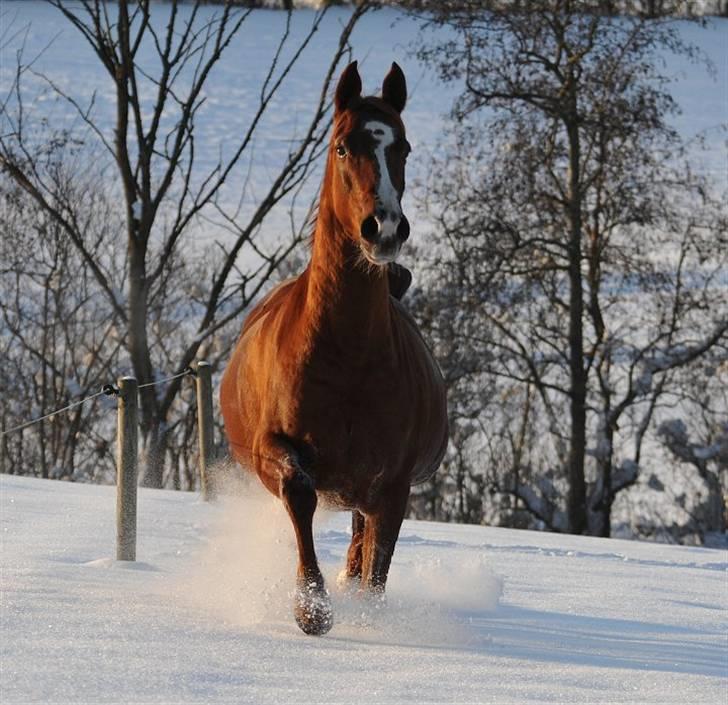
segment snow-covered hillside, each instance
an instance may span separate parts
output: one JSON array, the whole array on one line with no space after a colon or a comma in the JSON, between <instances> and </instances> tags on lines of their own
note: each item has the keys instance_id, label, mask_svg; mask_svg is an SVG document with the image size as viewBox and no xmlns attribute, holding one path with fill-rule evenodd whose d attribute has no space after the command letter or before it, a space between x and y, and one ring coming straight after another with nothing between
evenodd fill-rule
<instances>
[{"instance_id":1,"label":"snow-covered hillside","mask_svg":"<svg viewBox=\"0 0 728 705\"><path fill-rule=\"evenodd\" d=\"M336 625L325 638L305 637L295 626L287 605L294 567L289 521L273 499L253 493L215 505L204 504L193 494L140 490L138 563L122 564L114 562L114 488L0 476L2 572L0 699L1 703L217 703L331 703L526 702L585 703L725 703L728 686L728 553L720 551L466 526L405 522L391 572L387 608L371 611L360 600L336 593L335 580L348 544L348 516L341 514L323 516L317 530L318 551L335 600Z\"/></svg>"},{"instance_id":2,"label":"snow-covered hillside","mask_svg":"<svg viewBox=\"0 0 728 705\"><path fill-rule=\"evenodd\" d=\"M56 96L47 81L72 95L83 108L93 105L92 115L113 142L114 88L103 67L77 31L52 6L40 0L3 0L1 18L13 40L0 43L0 86L12 86L16 68L16 52L23 47L23 62L33 61L33 72L24 75L24 93L28 123L40 112L57 128L67 128L85 134L76 109ZM404 115L413 152L408 164L408 182L414 184L428 174L430 153L436 150L449 121L447 115L461 85L440 83L411 56L420 40L420 22L389 7L364 16L352 35L352 57L358 59L366 93L377 93L392 61L400 62L407 77L409 98ZM198 179L216 164L221 155L234 148L247 128L265 75L285 28L285 12L258 10L251 14L206 83L205 102L196 121L196 166ZM320 92L324 72L334 52L340 29L351 13L350 7L332 8L278 94L255 137L253 153L228 177L223 201L237 204L242 195L246 209L259 198L287 158L291 143L310 119ZM726 122L725 93L728 77L728 45L725 36L728 20L715 18L704 28L684 23L684 40L696 43L715 66L714 76L700 66L665 54L665 74L674 79L671 90L682 110L675 123L686 140L702 133L709 148L701 157L705 169L714 174L719 188L728 187L725 169L725 133L720 126ZM314 11L302 9L294 12L288 51L303 37L313 21ZM290 229L287 205L272 214L262 228L270 239ZM416 207L411 188L405 195L405 209L419 234L426 232L427 212ZM319 177L315 174L298 200L299 216L303 216L318 187ZM138 61L153 71L156 65L152 43L142 44ZM194 224L195 238L203 241L212 236L210 223ZM161 5L156 7L153 20L163 26L170 8ZM203 19L211 17L221 9L213 4L200 10Z\"/></svg>"}]
</instances>

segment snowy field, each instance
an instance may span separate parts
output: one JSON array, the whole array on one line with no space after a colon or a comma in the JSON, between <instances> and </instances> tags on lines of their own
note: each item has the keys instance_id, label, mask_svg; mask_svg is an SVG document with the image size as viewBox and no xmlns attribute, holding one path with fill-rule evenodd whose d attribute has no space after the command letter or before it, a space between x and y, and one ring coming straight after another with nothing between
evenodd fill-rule
<instances>
[{"instance_id":1,"label":"snowy field","mask_svg":"<svg viewBox=\"0 0 728 705\"><path fill-rule=\"evenodd\" d=\"M405 521L391 571L387 607L372 611L358 599L336 593L334 577L342 565L349 538L347 515L325 515L317 528L318 552L333 595L337 621L330 634L320 638L303 636L288 613L294 563L289 521L274 499L252 494L211 507L190 494L140 490L138 563L113 562L115 489L0 475L2 538L2 596L0 698L1 703L366 703L694 703L724 705L728 691L728 553L721 551L477 527Z\"/></svg>"}]
</instances>

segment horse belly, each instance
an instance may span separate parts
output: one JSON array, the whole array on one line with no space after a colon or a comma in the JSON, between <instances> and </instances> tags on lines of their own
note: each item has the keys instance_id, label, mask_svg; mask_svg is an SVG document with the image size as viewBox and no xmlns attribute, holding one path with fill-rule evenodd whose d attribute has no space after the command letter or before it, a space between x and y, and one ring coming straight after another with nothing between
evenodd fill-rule
<instances>
[{"instance_id":1,"label":"horse belly","mask_svg":"<svg viewBox=\"0 0 728 705\"><path fill-rule=\"evenodd\" d=\"M311 434L312 443L320 450L317 466L314 470L317 491L326 503L338 508L358 508L365 511L376 503L376 498L390 486L417 482L430 475L439 463L442 438L447 436L444 410L441 423L432 413L432 407L424 393L434 381L403 373L395 385L390 376L382 380L364 378L363 387L343 402L332 397L309 417L320 421Z\"/></svg>"}]
</instances>

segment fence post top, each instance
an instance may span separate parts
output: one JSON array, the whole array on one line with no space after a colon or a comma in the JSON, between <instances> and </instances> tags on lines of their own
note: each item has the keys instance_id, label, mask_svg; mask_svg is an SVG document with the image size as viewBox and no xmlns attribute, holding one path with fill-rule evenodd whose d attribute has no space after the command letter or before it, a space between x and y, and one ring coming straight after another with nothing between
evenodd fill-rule
<instances>
[{"instance_id":1,"label":"fence post top","mask_svg":"<svg viewBox=\"0 0 728 705\"><path fill-rule=\"evenodd\" d=\"M197 362L197 366L198 368L203 367L211 367L210 363L206 361L202 360Z\"/></svg>"},{"instance_id":2,"label":"fence post top","mask_svg":"<svg viewBox=\"0 0 728 705\"><path fill-rule=\"evenodd\" d=\"M136 383L137 381L136 377L132 376L123 376L119 378L119 382L131 382Z\"/></svg>"}]
</instances>

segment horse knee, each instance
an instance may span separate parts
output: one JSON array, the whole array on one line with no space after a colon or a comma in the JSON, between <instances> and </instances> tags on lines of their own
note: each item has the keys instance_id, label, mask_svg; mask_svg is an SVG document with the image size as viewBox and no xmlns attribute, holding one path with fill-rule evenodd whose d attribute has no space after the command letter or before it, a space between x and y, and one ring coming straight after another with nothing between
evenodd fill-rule
<instances>
[{"instance_id":1,"label":"horse knee","mask_svg":"<svg viewBox=\"0 0 728 705\"><path fill-rule=\"evenodd\" d=\"M317 505L317 498L314 484L311 478L302 471L299 470L281 479L279 491L281 498L288 509L294 516L302 520L312 518Z\"/></svg>"}]
</instances>

